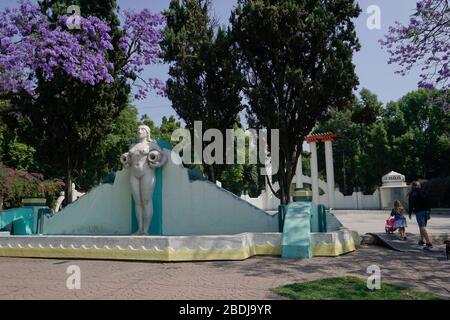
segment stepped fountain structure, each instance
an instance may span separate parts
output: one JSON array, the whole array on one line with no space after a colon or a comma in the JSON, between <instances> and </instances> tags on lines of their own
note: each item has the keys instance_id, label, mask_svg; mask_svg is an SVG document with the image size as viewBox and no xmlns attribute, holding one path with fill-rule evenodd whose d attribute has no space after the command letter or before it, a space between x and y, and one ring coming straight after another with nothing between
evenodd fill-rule
<instances>
[{"instance_id":1,"label":"stepped fountain structure","mask_svg":"<svg viewBox=\"0 0 450 320\"><path fill-rule=\"evenodd\" d=\"M121 157L125 168L115 174L114 181L97 186L73 203L56 213L42 204L30 204L21 208L0 211L0 230L8 225L12 226L12 234L0 233L0 256L58 258L140 260L153 261L238 260L257 255L271 255L292 258L309 258L313 256L335 256L355 250L359 242L357 233L344 229L333 215L326 212L323 206L316 205L306 199L288 206L283 214L266 212L211 182L196 178L181 163L179 155L173 152L169 143L162 141L150 141L141 131L143 144ZM147 158L140 164L145 166L148 176L143 179L132 167L140 161L139 153Z\"/></svg>"}]
</instances>

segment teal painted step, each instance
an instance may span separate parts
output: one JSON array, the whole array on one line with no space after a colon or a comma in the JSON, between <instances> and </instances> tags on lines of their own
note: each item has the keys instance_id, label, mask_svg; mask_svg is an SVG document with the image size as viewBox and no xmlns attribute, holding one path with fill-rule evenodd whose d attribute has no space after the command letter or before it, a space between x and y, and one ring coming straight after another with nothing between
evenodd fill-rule
<instances>
[{"instance_id":1,"label":"teal painted step","mask_svg":"<svg viewBox=\"0 0 450 320\"><path fill-rule=\"evenodd\" d=\"M326 211L325 207L322 205L317 205L313 204L311 207L311 232L327 232L327 228Z\"/></svg>"},{"instance_id":2,"label":"teal painted step","mask_svg":"<svg viewBox=\"0 0 450 320\"><path fill-rule=\"evenodd\" d=\"M0 230L13 223L13 230L15 235L30 235L34 233L35 225L35 210L31 207L24 207L4 211L0 211Z\"/></svg>"},{"instance_id":3,"label":"teal painted step","mask_svg":"<svg viewBox=\"0 0 450 320\"><path fill-rule=\"evenodd\" d=\"M311 225L310 226L312 204L309 202L296 202L288 205L286 210L286 214L284 220L284 224L282 238L282 257L284 258L307 259L312 257L312 253L310 237L310 233Z\"/></svg>"}]
</instances>

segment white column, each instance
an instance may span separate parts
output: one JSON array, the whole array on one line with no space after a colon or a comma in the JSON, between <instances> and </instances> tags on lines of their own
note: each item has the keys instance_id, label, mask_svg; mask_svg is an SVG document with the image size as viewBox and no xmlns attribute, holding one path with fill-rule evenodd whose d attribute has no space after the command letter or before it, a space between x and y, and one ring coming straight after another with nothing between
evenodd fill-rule
<instances>
[{"instance_id":1,"label":"white column","mask_svg":"<svg viewBox=\"0 0 450 320\"><path fill-rule=\"evenodd\" d=\"M332 142L331 140L327 140L326 142L325 140L325 149L326 171L327 181L328 191L327 189L329 204L329 208L333 208L335 204L335 196L334 191L335 193L334 172L333 157L332 146Z\"/></svg>"},{"instance_id":2,"label":"white column","mask_svg":"<svg viewBox=\"0 0 450 320\"><path fill-rule=\"evenodd\" d=\"M303 188L302 177L303 173L302 168L302 156L300 153L300 155L297 162L296 171L295 176L296 174L296 188Z\"/></svg>"},{"instance_id":3,"label":"white column","mask_svg":"<svg viewBox=\"0 0 450 320\"><path fill-rule=\"evenodd\" d=\"M312 202L316 204L319 204L319 195L318 176L318 172L317 153L317 149L316 142L312 142L308 145L310 145L311 157L311 173L312 195Z\"/></svg>"}]
</instances>

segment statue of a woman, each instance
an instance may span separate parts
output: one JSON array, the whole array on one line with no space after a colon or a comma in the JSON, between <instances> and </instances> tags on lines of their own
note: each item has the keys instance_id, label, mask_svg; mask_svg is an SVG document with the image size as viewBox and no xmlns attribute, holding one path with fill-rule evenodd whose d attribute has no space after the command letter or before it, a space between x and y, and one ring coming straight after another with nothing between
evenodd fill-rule
<instances>
[{"instance_id":1,"label":"statue of a woman","mask_svg":"<svg viewBox=\"0 0 450 320\"><path fill-rule=\"evenodd\" d=\"M150 138L150 128L144 124L138 127L137 138L138 142L130 148L129 152L122 155L121 160L122 164L130 169L130 181L132 193L136 206L136 216L138 225L138 229L135 235L148 235L148 231L150 226L153 214L153 204L152 197L156 179L154 169L162 166L166 163L167 158L157 143Z\"/></svg>"}]
</instances>

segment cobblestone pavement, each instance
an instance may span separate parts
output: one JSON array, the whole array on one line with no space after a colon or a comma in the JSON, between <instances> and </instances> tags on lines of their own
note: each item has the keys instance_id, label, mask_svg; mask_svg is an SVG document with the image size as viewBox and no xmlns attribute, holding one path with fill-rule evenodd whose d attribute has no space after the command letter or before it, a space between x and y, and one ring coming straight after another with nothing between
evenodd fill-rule
<instances>
[{"instance_id":1,"label":"cobblestone pavement","mask_svg":"<svg viewBox=\"0 0 450 320\"><path fill-rule=\"evenodd\" d=\"M241 261L227 261L172 263L162 263L80 260L66 260L11 258L0 257L0 300L7 299L281 299L276 295L269 292L270 288L294 282L347 275L367 277L366 268L373 264L380 266L382 273L382 281L413 287L423 291L429 291L450 299L450 262L444 259L443 246L441 252L401 253L379 247L371 246L361 248L355 252L336 258L318 257L308 260L288 260L275 257L256 257ZM81 290L69 290L66 286L67 277L66 270L71 265L78 265L81 269Z\"/></svg>"}]
</instances>

